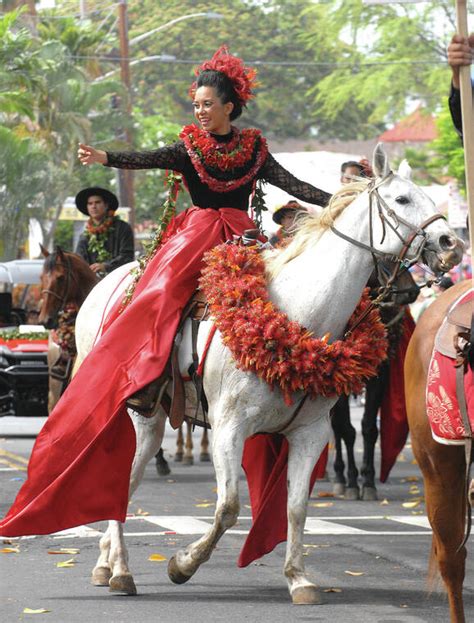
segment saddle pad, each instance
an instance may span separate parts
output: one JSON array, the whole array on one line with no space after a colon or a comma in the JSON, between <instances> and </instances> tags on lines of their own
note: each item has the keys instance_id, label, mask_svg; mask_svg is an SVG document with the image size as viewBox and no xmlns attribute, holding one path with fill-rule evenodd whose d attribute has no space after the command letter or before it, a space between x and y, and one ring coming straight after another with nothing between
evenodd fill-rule
<instances>
[{"instance_id":1,"label":"saddle pad","mask_svg":"<svg viewBox=\"0 0 474 623\"><path fill-rule=\"evenodd\" d=\"M434 348L429 367L426 392L426 408L433 438L438 442L448 445L462 445L466 436L459 407L456 391L456 375L455 360L442 354ZM464 376L464 389L471 429L474 430L474 376L472 371L469 367Z\"/></svg>"}]
</instances>

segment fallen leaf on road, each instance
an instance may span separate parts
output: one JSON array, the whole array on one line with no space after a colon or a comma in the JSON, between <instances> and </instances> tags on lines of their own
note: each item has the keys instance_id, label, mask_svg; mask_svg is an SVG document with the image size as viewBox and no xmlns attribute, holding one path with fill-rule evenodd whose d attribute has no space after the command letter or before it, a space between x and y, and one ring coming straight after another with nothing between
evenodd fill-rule
<instances>
[{"instance_id":1,"label":"fallen leaf on road","mask_svg":"<svg viewBox=\"0 0 474 623\"><path fill-rule=\"evenodd\" d=\"M310 548L327 548L331 546L328 544L304 544L303 547Z\"/></svg>"},{"instance_id":2,"label":"fallen leaf on road","mask_svg":"<svg viewBox=\"0 0 474 623\"><path fill-rule=\"evenodd\" d=\"M404 508L416 508L420 503L419 499L415 501L401 503Z\"/></svg>"},{"instance_id":3,"label":"fallen leaf on road","mask_svg":"<svg viewBox=\"0 0 474 623\"><path fill-rule=\"evenodd\" d=\"M407 482L418 482L420 480L418 476L408 476L410 477L406 477L406 479L403 479Z\"/></svg>"},{"instance_id":4,"label":"fallen leaf on road","mask_svg":"<svg viewBox=\"0 0 474 623\"><path fill-rule=\"evenodd\" d=\"M329 593L341 593L343 589L337 588L329 587L331 588L324 589L324 591L322 592Z\"/></svg>"},{"instance_id":5,"label":"fallen leaf on road","mask_svg":"<svg viewBox=\"0 0 474 623\"><path fill-rule=\"evenodd\" d=\"M331 507L335 504L332 502L322 502L318 503L311 503L310 506L320 508L324 508Z\"/></svg>"},{"instance_id":6,"label":"fallen leaf on road","mask_svg":"<svg viewBox=\"0 0 474 623\"><path fill-rule=\"evenodd\" d=\"M335 497L333 493L331 492L326 491L322 491L317 494L317 497L322 498L333 498Z\"/></svg>"},{"instance_id":7,"label":"fallen leaf on road","mask_svg":"<svg viewBox=\"0 0 474 623\"><path fill-rule=\"evenodd\" d=\"M166 557L160 554L151 554L148 559L149 561L160 562L166 561L167 559Z\"/></svg>"},{"instance_id":8,"label":"fallen leaf on road","mask_svg":"<svg viewBox=\"0 0 474 623\"><path fill-rule=\"evenodd\" d=\"M400 462L406 462L406 458L404 454L402 453L398 456L397 461Z\"/></svg>"},{"instance_id":9,"label":"fallen leaf on road","mask_svg":"<svg viewBox=\"0 0 474 623\"><path fill-rule=\"evenodd\" d=\"M51 612L52 611L43 608L39 609L24 608L23 613L26 614L42 614Z\"/></svg>"},{"instance_id":10,"label":"fallen leaf on road","mask_svg":"<svg viewBox=\"0 0 474 623\"><path fill-rule=\"evenodd\" d=\"M380 502L380 505L389 505L389 501L386 498L384 499Z\"/></svg>"},{"instance_id":11,"label":"fallen leaf on road","mask_svg":"<svg viewBox=\"0 0 474 623\"><path fill-rule=\"evenodd\" d=\"M20 551L18 547L7 547L0 549L0 553L10 554L11 553L20 553Z\"/></svg>"},{"instance_id":12,"label":"fallen leaf on road","mask_svg":"<svg viewBox=\"0 0 474 623\"><path fill-rule=\"evenodd\" d=\"M357 571L345 570L345 574L352 576L360 576L365 575L365 572L359 571Z\"/></svg>"},{"instance_id":13,"label":"fallen leaf on road","mask_svg":"<svg viewBox=\"0 0 474 623\"><path fill-rule=\"evenodd\" d=\"M61 548L57 550L48 550L48 554L53 555L75 555L80 553L80 550L77 548Z\"/></svg>"},{"instance_id":14,"label":"fallen leaf on road","mask_svg":"<svg viewBox=\"0 0 474 623\"><path fill-rule=\"evenodd\" d=\"M215 503L199 503L201 504L196 504L195 507L200 508L207 508L215 505L213 504Z\"/></svg>"},{"instance_id":15,"label":"fallen leaf on road","mask_svg":"<svg viewBox=\"0 0 474 623\"><path fill-rule=\"evenodd\" d=\"M72 558L66 561L62 561L55 564L59 568L69 568L74 567L76 562L75 559Z\"/></svg>"}]
</instances>

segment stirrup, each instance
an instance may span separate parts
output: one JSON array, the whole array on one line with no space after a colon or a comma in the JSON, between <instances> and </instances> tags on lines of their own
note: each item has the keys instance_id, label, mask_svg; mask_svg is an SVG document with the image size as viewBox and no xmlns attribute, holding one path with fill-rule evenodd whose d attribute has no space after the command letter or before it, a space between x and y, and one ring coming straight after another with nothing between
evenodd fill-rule
<instances>
[{"instance_id":1,"label":"stirrup","mask_svg":"<svg viewBox=\"0 0 474 623\"><path fill-rule=\"evenodd\" d=\"M151 417L156 407L160 392L159 392L161 385L160 379L156 379L130 396L126 401L126 406L136 412L145 417Z\"/></svg>"}]
</instances>

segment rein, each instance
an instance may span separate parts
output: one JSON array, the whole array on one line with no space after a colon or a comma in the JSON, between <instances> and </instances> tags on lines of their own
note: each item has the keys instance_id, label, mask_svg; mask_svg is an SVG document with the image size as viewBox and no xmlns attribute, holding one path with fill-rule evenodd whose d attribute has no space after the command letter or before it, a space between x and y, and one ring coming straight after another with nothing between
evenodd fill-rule
<instances>
[{"instance_id":1,"label":"rein","mask_svg":"<svg viewBox=\"0 0 474 623\"><path fill-rule=\"evenodd\" d=\"M52 290L48 289L42 289L40 294L49 294L57 298L60 302L58 309L55 314L55 316L63 309L66 304L72 279L74 276L72 271L71 262L69 258L65 256L66 264L61 262L55 263L54 267L60 266L64 266L66 269L66 285L65 290L63 296Z\"/></svg>"},{"instance_id":2,"label":"rein","mask_svg":"<svg viewBox=\"0 0 474 623\"><path fill-rule=\"evenodd\" d=\"M371 253L376 271L379 277L384 274L380 269L380 262L389 260L395 263L394 269L380 289L378 296L374 299L369 307L354 322L344 335L344 339L350 336L354 330L367 316L374 307L378 306L395 291L393 284L403 272L418 262L427 244L427 237L426 228L438 219L447 220L442 214L435 214L416 226L399 216L384 200L378 192L378 188L394 175L391 172L377 183L373 180L368 186L369 198L369 214L370 230L369 235L370 239L368 245L345 234L332 225L330 228L333 233L350 243ZM373 213L374 201L381 224L383 233L380 245L384 241L387 227L391 229L401 241L403 246L397 256L383 252L374 246L373 237ZM413 259L406 258L409 249L418 236L422 238ZM411 232L405 240L398 231L400 224L405 225ZM395 221L394 226L387 216Z\"/></svg>"}]
</instances>

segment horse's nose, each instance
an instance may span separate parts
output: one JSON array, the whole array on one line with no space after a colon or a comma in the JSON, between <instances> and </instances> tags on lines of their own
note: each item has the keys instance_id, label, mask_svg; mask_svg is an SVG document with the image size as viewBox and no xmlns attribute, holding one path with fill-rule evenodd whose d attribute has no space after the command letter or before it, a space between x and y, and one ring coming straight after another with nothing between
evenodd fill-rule
<instances>
[{"instance_id":1,"label":"horse's nose","mask_svg":"<svg viewBox=\"0 0 474 623\"><path fill-rule=\"evenodd\" d=\"M445 234L440 236L439 240L439 244L440 248L444 251L450 251L456 249L456 248L458 244L458 240L455 236L451 236Z\"/></svg>"}]
</instances>

